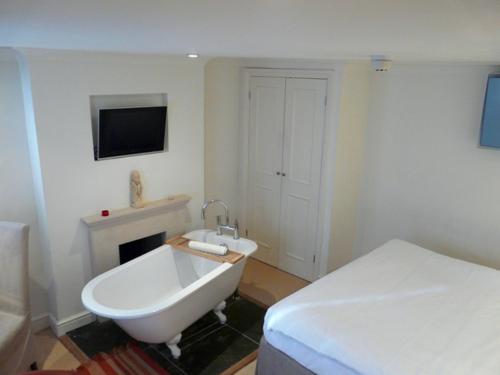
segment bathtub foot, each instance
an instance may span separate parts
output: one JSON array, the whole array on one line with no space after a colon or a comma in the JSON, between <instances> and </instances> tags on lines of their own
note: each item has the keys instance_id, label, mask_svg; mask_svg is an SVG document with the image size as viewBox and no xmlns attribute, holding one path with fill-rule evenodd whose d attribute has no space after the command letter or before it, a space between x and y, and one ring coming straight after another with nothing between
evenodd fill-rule
<instances>
[{"instance_id":1,"label":"bathtub foot","mask_svg":"<svg viewBox=\"0 0 500 375\"><path fill-rule=\"evenodd\" d=\"M177 334L173 339L166 343L167 347L169 348L174 359L178 359L181 355L181 351L179 347L178 348L178 343L179 343L182 337L182 334Z\"/></svg>"},{"instance_id":2,"label":"bathtub foot","mask_svg":"<svg viewBox=\"0 0 500 375\"><path fill-rule=\"evenodd\" d=\"M226 307L226 303L227 302L223 301L222 302L218 304L214 310L213 310L219 319L220 323L222 324L226 323L227 319L226 315L223 312L222 314L222 310Z\"/></svg>"}]
</instances>

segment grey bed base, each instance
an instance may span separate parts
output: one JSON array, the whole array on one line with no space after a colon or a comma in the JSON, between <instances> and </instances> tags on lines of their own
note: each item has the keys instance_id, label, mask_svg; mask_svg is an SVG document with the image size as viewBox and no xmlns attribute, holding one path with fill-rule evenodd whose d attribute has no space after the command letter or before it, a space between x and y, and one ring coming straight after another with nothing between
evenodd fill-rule
<instances>
[{"instance_id":1,"label":"grey bed base","mask_svg":"<svg viewBox=\"0 0 500 375\"><path fill-rule=\"evenodd\" d=\"M278 375L282 374L293 375L310 375L315 374L308 369L304 367L296 361L271 345L266 341L264 336L262 336L257 359L256 375Z\"/></svg>"}]
</instances>

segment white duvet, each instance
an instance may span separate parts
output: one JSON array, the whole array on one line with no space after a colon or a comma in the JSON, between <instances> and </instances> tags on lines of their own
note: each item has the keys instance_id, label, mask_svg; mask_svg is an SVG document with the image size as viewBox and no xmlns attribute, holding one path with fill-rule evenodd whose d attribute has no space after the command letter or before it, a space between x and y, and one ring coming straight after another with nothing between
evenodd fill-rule
<instances>
[{"instance_id":1,"label":"white duvet","mask_svg":"<svg viewBox=\"0 0 500 375\"><path fill-rule=\"evenodd\" d=\"M400 240L393 240L281 301L268 310L265 321L265 332L280 335L299 342L321 355L326 356L364 375L432 375L460 375L483 374L500 375L500 271L449 258ZM320 372L328 373L328 369L323 368Z\"/></svg>"}]
</instances>

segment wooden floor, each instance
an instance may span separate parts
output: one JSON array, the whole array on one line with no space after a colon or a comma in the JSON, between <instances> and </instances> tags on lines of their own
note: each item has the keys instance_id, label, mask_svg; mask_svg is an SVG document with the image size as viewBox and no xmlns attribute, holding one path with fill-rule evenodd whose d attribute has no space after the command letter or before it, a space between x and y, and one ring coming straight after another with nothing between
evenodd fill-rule
<instances>
[{"instance_id":1,"label":"wooden floor","mask_svg":"<svg viewBox=\"0 0 500 375\"><path fill-rule=\"evenodd\" d=\"M241 295L257 303L268 307L296 291L308 285L309 282L287 273L254 259L249 258L239 287L239 291ZM37 361L40 369L55 369L64 370L75 369L80 365L80 361L72 354L52 332L49 328L35 334L34 338L37 355ZM255 373L255 360L247 365L236 373L238 375L251 375Z\"/></svg>"},{"instance_id":2,"label":"wooden floor","mask_svg":"<svg viewBox=\"0 0 500 375\"><path fill-rule=\"evenodd\" d=\"M256 360L253 360L253 361L235 373L233 374L236 375L254 375L256 370Z\"/></svg>"},{"instance_id":3,"label":"wooden floor","mask_svg":"<svg viewBox=\"0 0 500 375\"><path fill-rule=\"evenodd\" d=\"M253 301L259 303L268 307L298 290L308 285L309 282L257 260L249 257L239 288L239 291L242 296L247 297Z\"/></svg>"},{"instance_id":4,"label":"wooden floor","mask_svg":"<svg viewBox=\"0 0 500 375\"><path fill-rule=\"evenodd\" d=\"M80 363L69 351L53 333L50 328L44 330L39 332L34 335L34 340L37 362L39 369L49 370L68 370L77 368L80 364Z\"/></svg>"}]
</instances>

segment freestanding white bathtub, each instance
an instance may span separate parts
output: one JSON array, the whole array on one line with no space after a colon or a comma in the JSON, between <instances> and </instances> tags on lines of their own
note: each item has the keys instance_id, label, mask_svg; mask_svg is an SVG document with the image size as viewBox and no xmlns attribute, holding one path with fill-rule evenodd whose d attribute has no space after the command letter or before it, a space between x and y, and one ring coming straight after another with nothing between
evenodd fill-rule
<instances>
[{"instance_id":1,"label":"freestanding white bathtub","mask_svg":"<svg viewBox=\"0 0 500 375\"><path fill-rule=\"evenodd\" d=\"M184 236L193 240L217 244L225 243L232 249L246 255L237 264L221 263L174 249L169 245L162 246L146 254L102 274L90 281L82 290L82 300L85 307L97 315L112 319L131 336L138 340L150 343L167 343L174 357L177 358L182 354L177 345L181 338L181 332L209 311L214 310L222 324L227 320L222 311L225 307L225 300L237 289L247 258L258 248L254 241L242 238L236 240L226 235L219 236L212 230L196 230Z\"/></svg>"}]
</instances>

